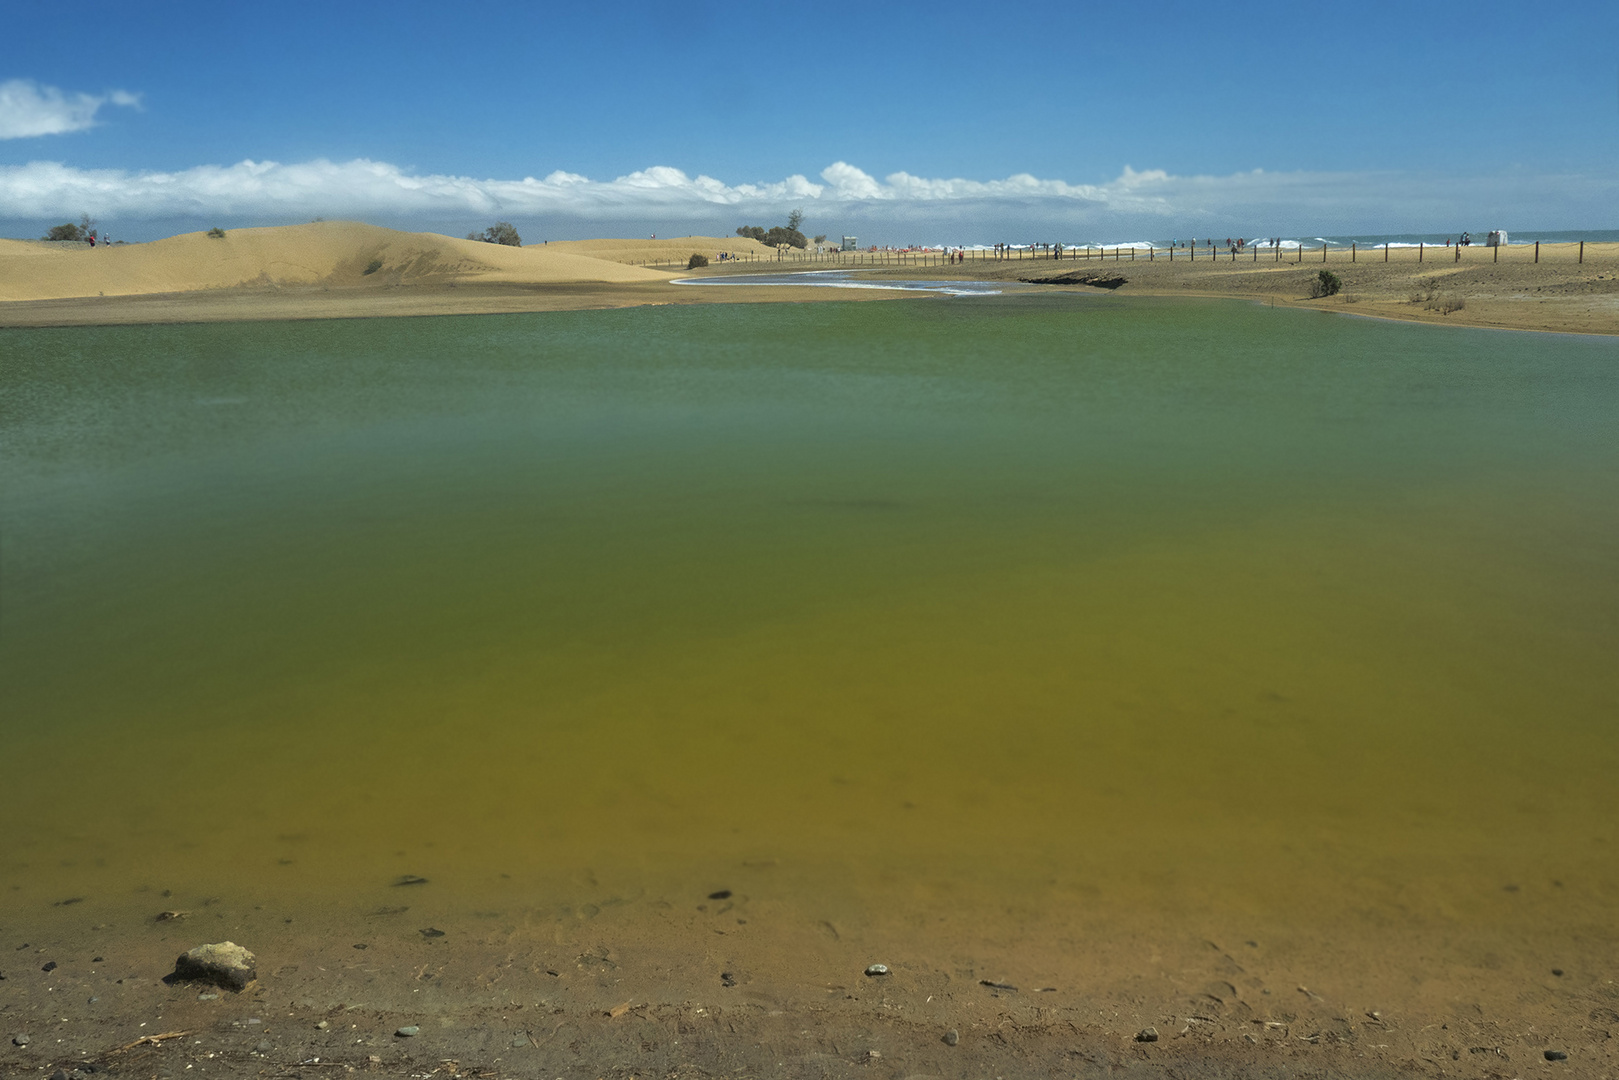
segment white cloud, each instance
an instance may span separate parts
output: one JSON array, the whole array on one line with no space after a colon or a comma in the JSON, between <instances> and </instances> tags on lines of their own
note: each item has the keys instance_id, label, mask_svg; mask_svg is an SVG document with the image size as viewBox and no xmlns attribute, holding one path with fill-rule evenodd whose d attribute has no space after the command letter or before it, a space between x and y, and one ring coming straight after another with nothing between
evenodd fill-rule
<instances>
[{"instance_id":1,"label":"white cloud","mask_svg":"<svg viewBox=\"0 0 1619 1080\"><path fill-rule=\"evenodd\" d=\"M103 96L80 93L69 95L54 87L44 86L28 79L13 79L0 83L0 139L23 138L66 133L84 130L94 125L97 112L105 104L127 107L139 107L139 96L123 90L114 90Z\"/></svg>"},{"instance_id":2,"label":"white cloud","mask_svg":"<svg viewBox=\"0 0 1619 1080\"><path fill-rule=\"evenodd\" d=\"M167 172L81 169L52 161L0 167L0 210L7 218L40 220L86 213L128 219L214 218L246 222L353 216L395 224L499 217L601 223L662 221L671 227L774 219L800 205L819 232L860 225L865 236L892 229L898 242L935 229L967 239L1110 239L1138 229L1167 233L1203 229L1292 235L1501 227L1567 228L1606 219L1619 194L1619 180L1585 175L1444 177L1403 173L1245 172L1223 176L1189 176L1125 167L1116 180L1084 185L1020 174L997 180L929 178L896 171L881 180L841 160L822 170L818 182L796 174L778 181L734 184L660 165L604 181L560 170L541 178L487 179L411 172L382 161L284 163L253 160Z\"/></svg>"}]
</instances>

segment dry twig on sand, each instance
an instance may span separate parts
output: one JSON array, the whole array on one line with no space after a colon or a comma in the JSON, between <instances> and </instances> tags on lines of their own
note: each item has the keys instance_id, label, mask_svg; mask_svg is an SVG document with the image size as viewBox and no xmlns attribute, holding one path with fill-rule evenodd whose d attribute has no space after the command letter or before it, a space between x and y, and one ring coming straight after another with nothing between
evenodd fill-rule
<instances>
[{"instance_id":1,"label":"dry twig on sand","mask_svg":"<svg viewBox=\"0 0 1619 1080\"><path fill-rule=\"evenodd\" d=\"M191 1035L192 1031L174 1031L162 1033L145 1035L131 1042L116 1048L111 1052L115 1053L124 1052L145 1044L158 1045L165 1041Z\"/></svg>"}]
</instances>

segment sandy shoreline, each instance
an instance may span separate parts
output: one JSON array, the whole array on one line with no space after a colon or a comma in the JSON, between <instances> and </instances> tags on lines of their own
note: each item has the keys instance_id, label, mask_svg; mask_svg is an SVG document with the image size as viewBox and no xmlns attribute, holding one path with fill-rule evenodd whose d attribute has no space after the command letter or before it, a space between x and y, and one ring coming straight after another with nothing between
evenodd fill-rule
<instances>
[{"instance_id":1,"label":"sandy shoreline","mask_svg":"<svg viewBox=\"0 0 1619 1080\"><path fill-rule=\"evenodd\" d=\"M0 1070L34 1075L87 1062L127 1075L276 1076L318 1064L392 1075L460 1075L787 1076L1526 1076L1552 1065L1545 1052L1566 1053L1569 1075L1610 1076L1619 1063L1613 943L1589 941L1561 961L1554 942L1514 933L1368 920L1323 938L1311 928L1217 926L1195 917L1137 926L1129 934L1077 912L1058 920L952 903L889 913L856 904L819 909L778 895L768 871L737 866L723 889L691 881L623 891L596 884L586 871L544 905L491 897L478 909L438 897L436 883L402 887L380 882L331 911L250 899L159 895L77 901L8 920L0 1003ZM241 995L203 985L162 983L180 951L227 938L255 950L260 978ZM1544 906L1550 890L1500 894L1502 906ZM153 921L154 907L190 908L183 919ZM131 1047L141 1037L174 1032L185 1036ZM885 963L887 975L865 976L869 964Z\"/></svg>"},{"instance_id":2,"label":"sandy shoreline","mask_svg":"<svg viewBox=\"0 0 1619 1080\"><path fill-rule=\"evenodd\" d=\"M663 304L794 302L896 298L913 294L791 287L693 288L670 284L676 277L743 275L837 268L835 261L718 262L689 274L643 268L649 260L760 246L744 239L689 237L651 241L582 241L518 249L340 223L245 231L221 241L191 236L104 252L0 241L0 327L26 327L416 316L597 309ZM1543 245L1538 264L1527 251L1512 249L1497 262L1491 249L1431 249L1423 262L1404 249L1385 262L1379 252L1330 251L1324 264L1316 251L1295 262L1221 258L1115 257L1080 259L969 260L961 265L930 265L937 256L891 266L857 266L861 279L964 280L1036 284L1054 290L1107 291L1122 295L1229 297L1404 321L1586 334L1619 334L1619 244ZM1342 291L1334 297L1310 299L1310 284L1324 267L1342 278Z\"/></svg>"}]
</instances>

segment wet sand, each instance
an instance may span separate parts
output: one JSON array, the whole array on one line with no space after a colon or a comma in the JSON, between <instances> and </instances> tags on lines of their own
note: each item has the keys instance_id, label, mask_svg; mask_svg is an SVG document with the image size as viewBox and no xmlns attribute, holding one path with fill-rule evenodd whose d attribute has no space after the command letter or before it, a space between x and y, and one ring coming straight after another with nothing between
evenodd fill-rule
<instances>
[{"instance_id":1,"label":"wet sand","mask_svg":"<svg viewBox=\"0 0 1619 1080\"><path fill-rule=\"evenodd\" d=\"M893 291L803 289L794 287L704 290L658 282L642 284L569 283L534 285L495 283L401 285L387 290L313 286L235 289L116 297L74 298L0 303L0 327L90 326L466 315L548 311L593 310L677 304L802 302L889 299L916 295Z\"/></svg>"},{"instance_id":2,"label":"wet sand","mask_svg":"<svg viewBox=\"0 0 1619 1080\"><path fill-rule=\"evenodd\" d=\"M775 868L738 867L701 885L620 894L582 875L571 883L575 902L542 909L496 893L476 912L442 901L439 883L368 888L344 912L287 914L277 904L163 895L87 900L7 920L0 1070L24 1076L89 1062L122 1076L278 1076L322 1066L391 1075L574 1076L1131 1076L1160 1077L1611 1076L1619 1065L1613 943L1590 940L1572 957L1533 936L1448 935L1442 926L1399 925L1391 911L1325 930L1256 923L1213 927L1193 913L1128 937L1075 904L1061 920L953 902L910 907L903 916L859 908L804 910L782 896ZM255 950L260 978L243 993L159 981L182 950L228 938ZM1566 887L1534 881L1483 899L1516 923L1527 910L1562 917ZM152 921L169 904L190 909L182 918ZM175 1034L158 1044L135 1045L142 1037Z\"/></svg>"}]
</instances>

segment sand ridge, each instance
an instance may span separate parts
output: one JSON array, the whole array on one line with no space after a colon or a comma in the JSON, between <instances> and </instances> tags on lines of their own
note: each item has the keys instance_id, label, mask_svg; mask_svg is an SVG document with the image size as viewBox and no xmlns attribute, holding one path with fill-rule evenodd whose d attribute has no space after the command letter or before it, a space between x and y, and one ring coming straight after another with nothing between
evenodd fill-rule
<instances>
[{"instance_id":1,"label":"sand ridge","mask_svg":"<svg viewBox=\"0 0 1619 1080\"><path fill-rule=\"evenodd\" d=\"M521 248L464 240L431 233L409 233L357 223L333 221L303 225L229 230L222 238L194 232L144 244L97 246L0 240L0 301L30 301L85 297L152 295L238 288L322 285L378 289L406 284L513 283L596 283L629 284L666 281L670 274L546 245Z\"/></svg>"}]
</instances>

